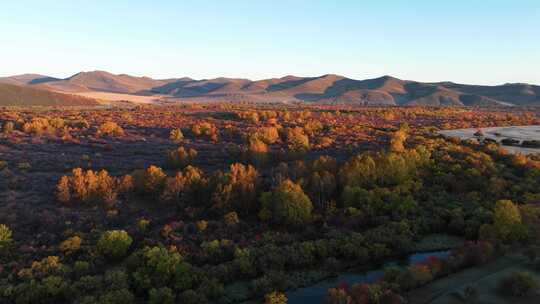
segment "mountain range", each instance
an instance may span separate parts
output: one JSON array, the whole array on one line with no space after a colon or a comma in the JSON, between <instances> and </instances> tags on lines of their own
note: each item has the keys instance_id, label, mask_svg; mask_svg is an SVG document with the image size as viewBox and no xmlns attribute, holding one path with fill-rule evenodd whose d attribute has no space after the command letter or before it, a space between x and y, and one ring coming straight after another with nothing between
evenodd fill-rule
<instances>
[{"instance_id":1,"label":"mountain range","mask_svg":"<svg viewBox=\"0 0 540 304\"><path fill-rule=\"evenodd\" d=\"M540 105L540 86L521 83L514 83L492 86L459 84L451 82L438 82L432 83L403 80L389 76L363 80L358 80L330 74L317 77L303 77L291 76L253 81L248 79L224 78L197 80L189 78L161 79L154 79L147 77L137 77L123 74L117 75L102 71L94 71L79 73L64 79L35 74L27 74L0 78L0 83L21 87L21 92L29 89L50 92L56 94L81 95L95 99L138 101L142 100L167 102L184 101L263 102L302 102L332 104L378 105L468 106L491 106ZM0 89L0 105L5 104L6 100Z\"/></svg>"}]
</instances>

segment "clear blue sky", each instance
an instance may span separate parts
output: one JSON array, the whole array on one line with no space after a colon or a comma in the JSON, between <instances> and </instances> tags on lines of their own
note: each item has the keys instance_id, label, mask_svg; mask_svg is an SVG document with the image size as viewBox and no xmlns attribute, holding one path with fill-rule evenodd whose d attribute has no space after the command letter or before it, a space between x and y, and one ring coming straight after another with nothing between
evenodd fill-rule
<instances>
[{"instance_id":1,"label":"clear blue sky","mask_svg":"<svg viewBox=\"0 0 540 304\"><path fill-rule=\"evenodd\" d=\"M3 1L0 11L0 76L32 72L65 78L79 71L99 70L160 78L188 76L196 78L209 78L221 76L257 79L287 75L312 76L333 73L359 79L388 75L422 81L449 81L490 84L510 82L526 82L540 84L540 0L479 0L427 1L296 0L282 1L235 0L151 1L124 0L62 1Z\"/></svg>"}]
</instances>

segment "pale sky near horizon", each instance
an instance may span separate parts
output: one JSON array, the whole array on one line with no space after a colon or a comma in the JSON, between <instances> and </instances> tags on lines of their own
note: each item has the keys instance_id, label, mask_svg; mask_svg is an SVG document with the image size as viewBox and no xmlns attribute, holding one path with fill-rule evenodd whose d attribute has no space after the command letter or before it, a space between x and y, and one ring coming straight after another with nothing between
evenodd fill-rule
<instances>
[{"instance_id":1,"label":"pale sky near horizon","mask_svg":"<svg viewBox=\"0 0 540 304\"><path fill-rule=\"evenodd\" d=\"M35 73L64 78L81 71L101 70L157 78L187 77L197 78L232 77L258 79L288 75L311 76L338 74L357 79L373 78L385 75L420 81L448 81L479 84L498 84L512 82L540 83L540 0L486 0L422 1L418 0L356 1L352 0L228 1L183 1L179 0L143 1L132 0L56 1L21 0L2 3L0 14L0 76Z\"/></svg>"}]
</instances>

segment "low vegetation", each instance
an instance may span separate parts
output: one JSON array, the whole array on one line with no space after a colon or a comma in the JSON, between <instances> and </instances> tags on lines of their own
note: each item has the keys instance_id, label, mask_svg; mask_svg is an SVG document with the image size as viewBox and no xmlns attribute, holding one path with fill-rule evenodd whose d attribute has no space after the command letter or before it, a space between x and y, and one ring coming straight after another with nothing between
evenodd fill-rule
<instances>
[{"instance_id":1,"label":"low vegetation","mask_svg":"<svg viewBox=\"0 0 540 304\"><path fill-rule=\"evenodd\" d=\"M524 248L535 265L540 237L540 155L510 154L495 143L443 138L435 132L440 129L540 123L538 109L400 108L364 108L331 106L194 104L177 106L141 106L129 109L83 110L7 110L0 112L0 156L5 165L0 165L0 303L239 303L249 300L267 303L287 303L286 291L310 284L355 266L367 267L423 249L454 249L447 259L430 258L415 266L387 269L382 281L329 289L328 303L401 303L409 291L463 269L485 264L514 248ZM515 275L506 284L517 296L530 294L536 287L524 275ZM437 235L448 241L419 242L423 237Z\"/></svg>"}]
</instances>

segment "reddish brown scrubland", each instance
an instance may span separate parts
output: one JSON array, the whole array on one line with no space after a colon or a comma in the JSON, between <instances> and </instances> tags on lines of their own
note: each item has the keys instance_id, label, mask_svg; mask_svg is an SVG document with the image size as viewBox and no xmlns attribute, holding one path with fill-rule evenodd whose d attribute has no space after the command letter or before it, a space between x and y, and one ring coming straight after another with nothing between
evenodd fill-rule
<instances>
[{"instance_id":1,"label":"reddish brown scrubland","mask_svg":"<svg viewBox=\"0 0 540 304\"><path fill-rule=\"evenodd\" d=\"M511 154L496 142L442 137L436 131L446 129L520 125L540 125L539 108L360 107L343 105L194 103L190 104L99 109L42 108L32 109L0 109L0 303L239 303L247 300L286 303L285 291L314 283L353 266L365 267L413 252L421 239L433 234L458 236L468 241L454 250L448 259L430 259L407 268L387 272L383 280L370 284L337 287L329 291L327 303L402 303L409 291L464 268L484 264L517 244L538 266L540 227L540 154ZM526 296L535 288L534 279L517 273L503 282L513 290L511 296Z\"/></svg>"}]
</instances>

